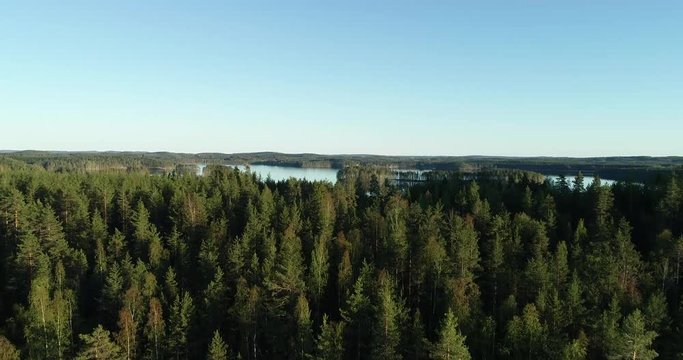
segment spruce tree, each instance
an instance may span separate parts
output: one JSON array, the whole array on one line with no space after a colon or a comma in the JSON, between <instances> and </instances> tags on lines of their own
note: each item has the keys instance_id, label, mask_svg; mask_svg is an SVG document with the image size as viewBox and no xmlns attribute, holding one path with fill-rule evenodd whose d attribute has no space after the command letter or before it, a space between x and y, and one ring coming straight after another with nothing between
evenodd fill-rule
<instances>
[{"instance_id":1,"label":"spruce tree","mask_svg":"<svg viewBox=\"0 0 683 360\"><path fill-rule=\"evenodd\" d=\"M102 359L115 360L122 360L126 358L118 345L111 341L109 331L103 329L99 324L91 334L84 334L80 335L80 339L84 342L82 349L76 358L78 360L98 360Z\"/></svg>"},{"instance_id":2,"label":"spruce tree","mask_svg":"<svg viewBox=\"0 0 683 360\"><path fill-rule=\"evenodd\" d=\"M373 328L373 358L378 359L386 359L388 360L401 358L398 346L401 340L401 335L400 331L404 315L405 316L401 301L397 297L394 292L392 281L393 281L387 273L382 271L377 286L378 285L375 309L375 322Z\"/></svg>"},{"instance_id":3,"label":"spruce tree","mask_svg":"<svg viewBox=\"0 0 683 360\"><path fill-rule=\"evenodd\" d=\"M222 338L218 330L215 330L209 347L207 356L207 360L228 360L228 347Z\"/></svg>"},{"instance_id":4,"label":"spruce tree","mask_svg":"<svg viewBox=\"0 0 683 360\"><path fill-rule=\"evenodd\" d=\"M20 360L20 351L16 349L16 347L4 336L0 335L0 360Z\"/></svg>"},{"instance_id":5,"label":"spruce tree","mask_svg":"<svg viewBox=\"0 0 683 360\"><path fill-rule=\"evenodd\" d=\"M457 327L457 320L453 312L449 310L446 314L442 324L438 335L438 339L431 352L431 357L434 359L445 360L468 360L472 358L467 347L465 344L466 337L461 334Z\"/></svg>"},{"instance_id":6,"label":"spruce tree","mask_svg":"<svg viewBox=\"0 0 683 360\"><path fill-rule=\"evenodd\" d=\"M640 310L637 309L625 318L616 340L615 345L610 351L609 356L612 359L650 360L657 357L658 353L652 349L652 343L657 336L656 332L646 329L645 320Z\"/></svg>"},{"instance_id":7,"label":"spruce tree","mask_svg":"<svg viewBox=\"0 0 683 360\"><path fill-rule=\"evenodd\" d=\"M342 360L344 357L344 348L343 335L345 327L345 322L336 322L338 323L329 322L327 314L324 313L320 333L316 340L316 359L325 360Z\"/></svg>"}]
</instances>

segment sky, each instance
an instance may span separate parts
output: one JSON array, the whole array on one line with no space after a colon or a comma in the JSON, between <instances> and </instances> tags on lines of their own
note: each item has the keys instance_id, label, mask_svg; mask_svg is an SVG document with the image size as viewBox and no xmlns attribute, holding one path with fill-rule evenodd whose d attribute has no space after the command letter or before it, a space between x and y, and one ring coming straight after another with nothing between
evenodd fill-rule
<instances>
[{"instance_id":1,"label":"sky","mask_svg":"<svg viewBox=\"0 0 683 360\"><path fill-rule=\"evenodd\" d=\"M173 151L190 153L271 151L334 154L560 156L683 155L683 1L575 0L434 1L374 0L177 1L169 0L68 1L0 1L0 149Z\"/></svg>"}]
</instances>

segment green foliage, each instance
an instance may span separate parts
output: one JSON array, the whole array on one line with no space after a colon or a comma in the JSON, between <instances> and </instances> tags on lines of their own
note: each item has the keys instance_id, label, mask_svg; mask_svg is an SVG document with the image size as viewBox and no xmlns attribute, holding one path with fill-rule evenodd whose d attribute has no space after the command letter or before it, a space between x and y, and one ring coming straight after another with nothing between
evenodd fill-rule
<instances>
[{"instance_id":1,"label":"green foliage","mask_svg":"<svg viewBox=\"0 0 683 360\"><path fill-rule=\"evenodd\" d=\"M315 242L313 250L311 252L311 264L309 270L309 287L315 301L319 303L324 294L328 282L329 266L329 260L327 242L324 237L318 237Z\"/></svg>"},{"instance_id":2,"label":"green foliage","mask_svg":"<svg viewBox=\"0 0 683 360\"><path fill-rule=\"evenodd\" d=\"M536 307L532 304L528 304L524 308L521 316L514 316L507 326L507 332L506 336L509 346L509 350L513 358L542 358L546 356L544 348L547 338L547 327L542 323Z\"/></svg>"},{"instance_id":3,"label":"green foliage","mask_svg":"<svg viewBox=\"0 0 683 360\"><path fill-rule=\"evenodd\" d=\"M61 160L46 167L67 172L0 164L0 357L15 359L123 358L138 359L241 358L250 360L267 358L380 359L472 358L501 359L553 358L582 359L671 357L680 350L683 237L681 177L668 175L639 185L622 183L605 187L598 181L585 189L579 176L572 192L567 184L545 182L538 174L500 169L467 174L435 171L409 187L391 182L389 169L358 166L344 170L336 184L295 180L276 182L223 166L210 166L205 176L196 176L181 166L166 175L151 175L138 171L146 160L130 160L131 172L102 171L86 174Z\"/></svg>"},{"instance_id":4,"label":"green foliage","mask_svg":"<svg viewBox=\"0 0 683 360\"><path fill-rule=\"evenodd\" d=\"M437 342L436 342L430 356L434 359L447 360L468 360L472 358L467 347L465 344L466 337L460 333L457 327L457 320L452 311L449 310L446 314L440 329Z\"/></svg>"},{"instance_id":5,"label":"green foliage","mask_svg":"<svg viewBox=\"0 0 683 360\"><path fill-rule=\"evenodd\" d=\"M640 310L636 309L635 311L625 318L615 343L609 353L609 358L614 359L640 359L647 360L656 358L658 356L657 352L651 349L653 341L657 337L657 333L646 329L645 320Z\"/></svg>"},{"instance_id":6,"label":"green foliage","mask_svg":"<svg viewBox=\"0 0 683 360\"><path fill-rule=\"evenodd\" d=\"M228 360L228 347L222 338L218 330L216 330L213 335L208 351L207 360Z\"/></svg>"},{"instance_id":7,"label":"green foliage","mask_svg":"<svg viewBox=\"0 0 683 360\"><path fill-rule=\"evenodd\" d=\"M578 338L573 340L564 347L562 351L562 360L582 360L587 358L587 352L588 340L583 332L580 332Z\"/></svg>"},{"instance_id":8,"label":"green foliage","mask_svg":"<svg viewBox=\"0 0 683 360\"><path fill-rule=\"evenodd\" d=\"M344 321L335 323L329 321L326 313L323 317L320 333L316 340L316 359L325 360L339 360L343 359L344 353L343 332L344 334L345 325Z\"/></svg>"},{"instance_id":9,"label":"green foliage","mask_svg":"<svg viewBox=\"0 0 683 360\"><path fill-rule=\"evenodd\" d=\"M189 332L194 311L193 301L189 293L184 292L176 297L171 308L170 317L168 327L167 348L170 355L176 358L187 357L189 350Z\"/></svg>"},{"instance_id":10,"label":"green foliage","mask_svg":"<svg viewBox=\"0 0 683 360\"><path fill-rule=\"evenodd\" d=\"M296 333L296 358L301 359L305 359L309 356L312 344L311 323L309 305L304 295L300 295L297 301L295 309Z\"/></svg>"},{"instance_id":11,"label":"green foliage","mask_svg":"<svg viewBox=\"0 0 683 360\"><path fill-rule=\"evenodd\" d=\"M373 358L380 359L398 359L401 357L398 348L401 338L400 328L405 317L405 312L401 300L396 297L394 291L391 277L386 272L382 272L378 281L378 287L376 296L377 300L375 307L375 322L373 328Z\"/></svg>"},{"instance_id":12,"label":"green foliage","mask_svg":"<svg viewBox=\"0 0 683 360\"><path fill-rule=\"evenodd\" d=\"M0 360L20 360L20 351L16 349L16 347L4 336L0 335Z\"/></svg>"},{"instance_id":13,"label":"green foliage","mask_svg":"<svg viewBox=\"0 0 683 360\"><path fill-rule=\"evenodd\" d=\"M82 349L76 358L78 360L86 360L109 359L113 360L126 359L125 355L117 345L111 341L109 331L103 329L99 324L91 334L84 334L80 335L80 338L83 343Z\"/></svg>"}]
</instances>

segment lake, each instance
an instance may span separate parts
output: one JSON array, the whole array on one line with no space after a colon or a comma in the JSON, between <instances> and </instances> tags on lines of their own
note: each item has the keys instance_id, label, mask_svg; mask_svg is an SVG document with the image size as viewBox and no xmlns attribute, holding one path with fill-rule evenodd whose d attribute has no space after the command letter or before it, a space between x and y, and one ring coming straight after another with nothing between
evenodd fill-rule
<instances>
[{"instance_id":1,"label":"lake","mask_svg":"<svg viewBox=\"0 0 683 360\"><path fill-rule=\"evenodd\" d=\"M310 181L327 181L332 183L336 183L339 169L323 168L304 168L263 165L252 165L248 166L242 165L225 165L231 167L235 167L243 172L248 169L265 181L269 176L274 182L288 180L289 178L304 179ZM198 164L197 175L203 175L203 171L206 166L205 164Z\"/></svg>"},{"instance_id":2,"label":"lake","mask_svg":"<svg viewBox=\"0 0 683 360\"><path fill-rule=\"evenodd\" d=\"M594 177L590 176L584 176L584 187L586 188L590 186L594 181ZM605 179L600 179L602 185L612 186L617 182L615 180ZM553 182L559 182L559 175L546 175L546 179L547 179ZM565 176L567 182L570 188L574 187L573 186L573 182L576 176Z\"/></svg>"},{"instance_id":3,"label":"lake","mask_svg":"<svg viewBox=\"0 0 683 360\"><path fill-rule=\"evenodd\" d=\"M244 165L227 165L225 166L235 167L244 172L248 168L253 173L265 180L269 177L276 182L287 180L290 178L303 179L310 181L327 181L332 183L336 183L339 169L323 168L306 168L263 165L251 165L248 167ZM423 179L424 174L430 171L406 170L396 170L396 177L400 180L411 180L417 172L418 179ZM584 186L589 187L595 179L591 176L584 176ZM203 171L207 164L197 164L197 175L203 175ZM607 179L601 179L601 184L610 186L616 183L616 181ZM559 175L546 175L546 178L555 182L559 180ZM572 187L575 176L565 176L570 187Z\"/></svg>"}]
</instances>

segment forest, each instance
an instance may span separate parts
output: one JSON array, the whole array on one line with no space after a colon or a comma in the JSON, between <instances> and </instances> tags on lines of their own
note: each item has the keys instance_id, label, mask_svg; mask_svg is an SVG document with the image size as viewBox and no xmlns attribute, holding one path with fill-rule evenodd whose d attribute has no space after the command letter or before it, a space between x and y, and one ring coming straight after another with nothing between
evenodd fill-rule
<instances>
[{"instance_id":1,"label":"forest","mask_svg":"<svg viewBox=\"0 0 683 360\"><path fill-rule=\"evenodd\" d=\"M199 164L246 165L264 165L309 168L330 168L342 170L348 167L363 166L371 166L395 169L452 171L474 173L484 169L524 170L548 175L569 174L574 175L580 170L586 175L598 174L604 178L623 181L642 182L655 176L683 172L683 156L655 157L643 156L595 157L582 158L560 157L461 156L396 156L359 154L353 155L293 154L270 152L242 153L202 153L196 154L161 152L125 152L117 151L95 152L25 151L0 151L0 169L30 166L56 172L78 172L83 173L101 171L148 172L155 174L166 174L177 171L179 167L193 167Z\"/></svg>"},{"instance_id":2,"label":"forest","mask_svg":"<svg viewBox=\"0 0 683 360\"><path fill-rule=\"evenodd\" d=\"M209 166L204 176L175 173L157 175L136 171L62 171L12 164L0 167L0 359L567 359L669 359L683 356L683 304L681 300L683 249L683 181L672 172L639 183L585 184L580 173L571 184L563 178L554 184L524 171L471 174L451 172L410 187L391 186L362 166L346 172L336 183L295 180L273 182L229 167Z\"/></svg>"}]
</instances>

